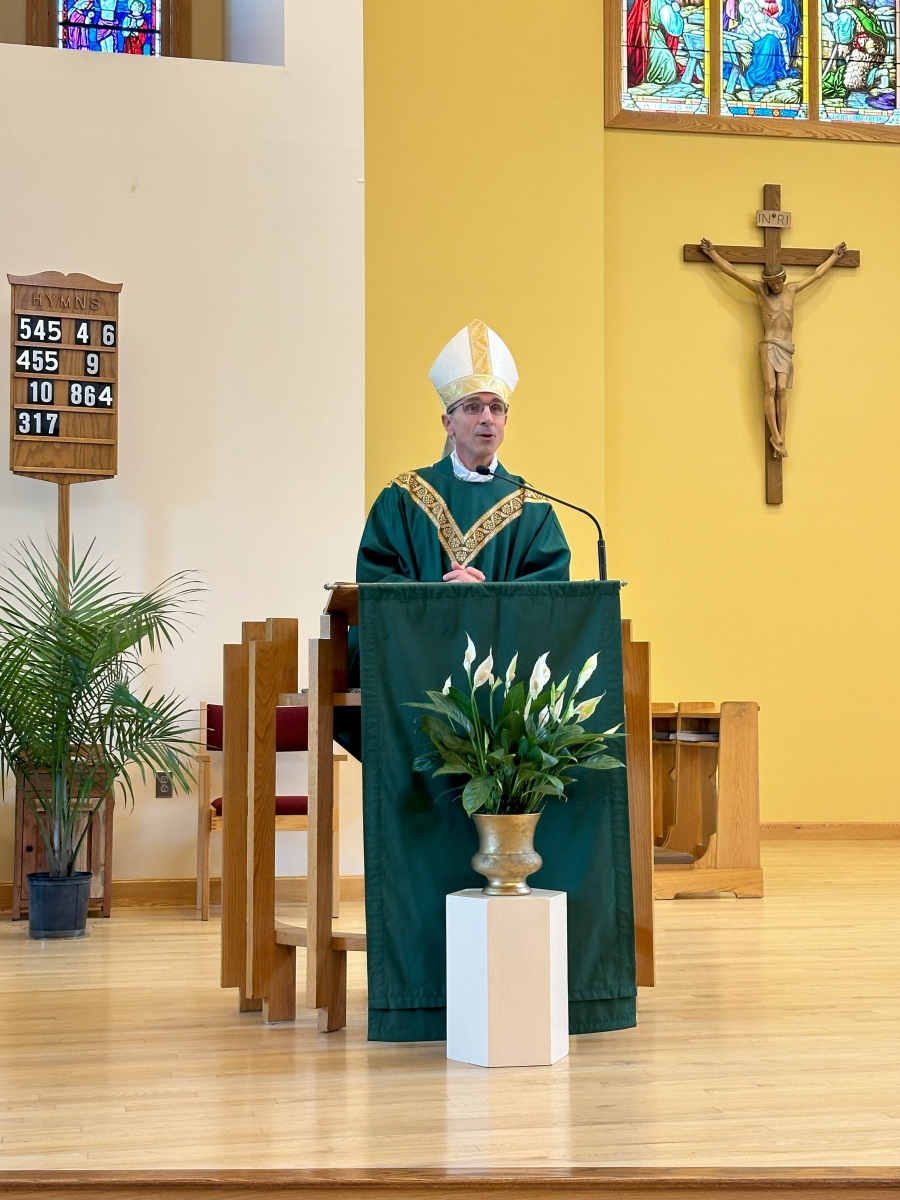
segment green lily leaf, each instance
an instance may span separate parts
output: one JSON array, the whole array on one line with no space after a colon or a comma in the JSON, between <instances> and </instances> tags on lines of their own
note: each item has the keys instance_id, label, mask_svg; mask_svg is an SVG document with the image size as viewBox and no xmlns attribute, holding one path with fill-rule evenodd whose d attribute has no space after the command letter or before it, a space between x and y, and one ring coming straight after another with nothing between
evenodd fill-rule
<instances>
[{"instance_id":1,"label":"green lily leaf","mask_svg":"<svg viewBox=\"0 0 900 1200\"><path fill-rule=\"evenodd\" d=\"M497 779L490 775L481 775L472 778L463 789L462 802L466 812L472 815L491 803L498 795Z\"/></svg>"},{"instance_id":2,"label":"green lily leaf","mask_svg":"<svg viewBox=\"0 0 900 1200\"><path fill-rule=\"evenodd\" d=\"M626 764L608 755L604 755L594 758L579 762L579 766L595 769L611 769L624 768Z\"/></svg>"}]
</instances>

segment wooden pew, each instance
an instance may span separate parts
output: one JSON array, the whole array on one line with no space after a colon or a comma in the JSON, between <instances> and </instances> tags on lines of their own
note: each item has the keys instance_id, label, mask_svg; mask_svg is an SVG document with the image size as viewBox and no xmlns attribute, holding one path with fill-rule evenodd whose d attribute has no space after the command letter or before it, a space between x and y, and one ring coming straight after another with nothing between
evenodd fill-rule
<instances>
[{"instance_id":1,"label":"wooden pew","mask_svg":"<svg viewBox=\"0 0 900 1200\"><path fill-rule=\"evenodd\" d=\"M759 828L758 711L756 702L695 702L676 705L653 705L653 733L717 735L717 741L653 741L654 831L657 846L653 893L658 900L683 895L729 891L742 898L763 896L763 876L760 859Z\"/></svg>"}]
</instances>

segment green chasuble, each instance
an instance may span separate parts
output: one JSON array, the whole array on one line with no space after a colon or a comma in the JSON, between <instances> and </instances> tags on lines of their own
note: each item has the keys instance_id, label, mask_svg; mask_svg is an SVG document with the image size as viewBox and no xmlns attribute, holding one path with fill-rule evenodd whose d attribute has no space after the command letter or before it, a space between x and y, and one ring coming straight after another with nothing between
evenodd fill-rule
<instances>
[{"instance_id":1,"label":"green chasuble","mask_svg":"<svg viewBox=\"0 0 900 1200\"><path fill-rule=\"evenodd\" d=\"M527 488L496 479L479 483L457 480L449 456L435 465L399 475L378 497L370 513L360 546L357 564L357 582L441 582L453 561L480 569L490 583L519 580L569 580L570 551L552 506ZM502 474L509 474L500 464L497 469Z\"/></svg>"}]
</instances>

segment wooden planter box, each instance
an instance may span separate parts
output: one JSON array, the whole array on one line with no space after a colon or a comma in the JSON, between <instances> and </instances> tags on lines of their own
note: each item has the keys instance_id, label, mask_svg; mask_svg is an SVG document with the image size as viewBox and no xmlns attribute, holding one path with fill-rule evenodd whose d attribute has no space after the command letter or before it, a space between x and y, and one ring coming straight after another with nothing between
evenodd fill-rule
<instances>
[{"instance_id":1,"label":"wooden planter box","mask_svg":"<svg viewBox=\"0 0 900 1200\"><path fill-rule=\"evenodd\" d=\"M92 871L90 905L99 908L102 916L109 917L111 910L113 823L114 796L109 792L102 804L80 849L76 861L76 870ZM21 782L17 778L15 808L14 876L12 903L12 920L17 921L28 912L28 892L27 877L29 873L48 870L46 854L36 819L26 801ZM104 794L98 790L92 798L97 799Z\"/></svg>"}]
</instances>

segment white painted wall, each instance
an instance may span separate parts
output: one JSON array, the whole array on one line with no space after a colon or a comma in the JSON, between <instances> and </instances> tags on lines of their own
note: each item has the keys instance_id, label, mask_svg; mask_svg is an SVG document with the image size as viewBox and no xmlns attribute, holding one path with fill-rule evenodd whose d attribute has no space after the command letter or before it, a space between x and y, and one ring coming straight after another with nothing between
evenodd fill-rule
<instances>
[{"instance_id":1,"label":"white painted wall","mask_svg":"<svg viewBox=\"0 0 900 1200\"><path fill-rule=\"evenodd\" d=\"M285 60L285 0L224 0L225 58L235 62L276 65L282 65Z\"/></svg>"},{"instance_id":2,"label":"white painted wall","mask_svg":"<svg viewBox=\"0 0 900 1200\"><path fill-rule=\"evenodd\" d=\"M303 638L316 636L325 580L352 578L363 517L363 176L362 0L286 0L286 67L98 55L0 45L0 159L10 165L0 197L0 266L4 272L79 271L124 284L120 314L120 473L115 480L72 489L72 533L82 547L92 538L120 566L126 586L146 589L180 568L200 569L208 582L209 595L183 647L163 654L154 677L197 703L221 698L222 644L240 639L240 620L297 615ZM159 802L143 789L133 813L116 817L115 876L122 878L191 876L195 862L196 801L191 797ZM55 528L55 487L0 471L0 547L21 536L43 541ZM350 763L343 816L343 871L362 872L359 774ZM278 866L287 875L305 872L305 835L285 835ZM12 805L0 805L0 879L12 879ZM0 330L8 328L9 289L0 286Z\"/></svg>"}]
</instances>

